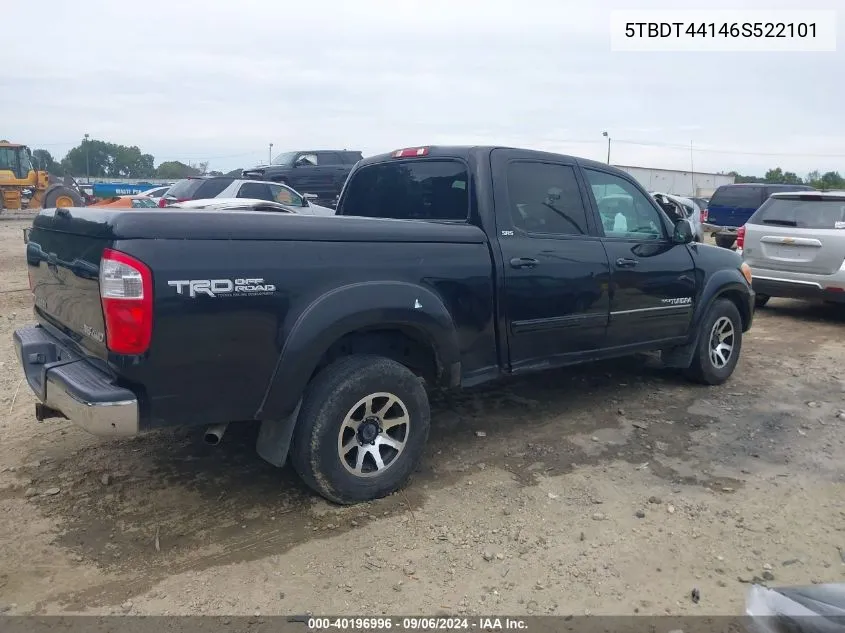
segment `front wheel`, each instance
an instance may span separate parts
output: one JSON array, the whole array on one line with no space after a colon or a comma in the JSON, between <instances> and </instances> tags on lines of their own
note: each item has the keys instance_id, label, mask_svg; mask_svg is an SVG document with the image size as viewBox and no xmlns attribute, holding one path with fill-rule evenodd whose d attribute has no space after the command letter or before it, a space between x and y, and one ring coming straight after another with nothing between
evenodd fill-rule
<instances>
[{"instance_id":1,"label":"front wheel","mask_svg":"<svg viewBox=\"0 0 845 633\"><path fill-rule=\"evenodd\" d=\"M742 321L738 310L734 303L726 299L716 299L701 324L697 349L690 366L686 371L687 377L696 382L709 385L719 385L728 380L734 371L740 355L742 340Z\"/></svg>"},{"instance_id":2,"label":"front wheel","mask_svg":"<svg viewBox=\"0 0 845 633\"><path fill-rule=\"evenodd\" d=\"M64 186L59 186L50 190L45 197L43 206L46 208L65 208L80 207L84 206L83 200L79 193L70 187Z\"/></svg>"},{"instance_id":3,"label":"front wheel","mask_svg":"<svg viewBox=\"0 0 845 633\"><path fill-rule=\"evenodd\" d=\"M339 359L320 372L308 387L301 406L291 446L291 461L295 469L309 487L331 501L341 504L351 504L383 497L399 489L408 479L419 461L428 437L430 422L429 402L421 379L404 366L392 360L380 356L356 355Z\"/></svg>"}]
</instances>

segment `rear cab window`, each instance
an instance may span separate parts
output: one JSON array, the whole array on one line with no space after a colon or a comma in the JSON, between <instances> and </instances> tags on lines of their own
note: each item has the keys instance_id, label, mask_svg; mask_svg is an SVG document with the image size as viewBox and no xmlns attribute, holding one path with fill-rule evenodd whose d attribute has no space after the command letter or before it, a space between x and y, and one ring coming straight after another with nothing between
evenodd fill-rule
<instances>
[{"instance_id":1,"label":"rear cab window","mask_svg":"<svg viewBox=\"0 0 845 633\"><path fill-rule=\"evenodd\" d=\"M782 226L813 229L845 229L845 196L838 198L830 198L817 195L786 196L770 197L752 217L748 222L752 224Z\"/></svg>"},{"instance_id":2,"label":"rear cab window","mask_svg":"<svg viewBox=\"0 0 845 633\"><path fill-rule=\"evenodd\" d=\"M354 172L348 183L338 214L342 215L402 219L467 221L469 214L469 175L466 165L457 159L441 158L399 160L368 165Z\"/></svg>"}]
</instances>

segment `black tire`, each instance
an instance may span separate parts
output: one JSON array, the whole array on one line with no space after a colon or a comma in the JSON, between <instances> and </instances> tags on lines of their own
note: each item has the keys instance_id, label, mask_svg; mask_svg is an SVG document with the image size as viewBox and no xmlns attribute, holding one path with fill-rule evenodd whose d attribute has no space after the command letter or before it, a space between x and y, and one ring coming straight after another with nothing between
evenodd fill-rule
<instances>
[{"instance_id":1,"label":"black tire","mask_svg":"<svg viewBox=\"0 0 845 633\"><path fill-rule=\"evenodd\" d=\"M755 296L755 307L758 308L764 307L768 302L770 300L770 296L757 293Z\"/></svg>"},{"instance_id":2,"label":"black tire","mask_svg":"<svg viewBox=\"0 0 845 633\"><path fill-rule=\"evenodd\" d=\"M729 233L717 233L715 236L715 242L717 246L722 248L731 249L736 241L736 235Z\"/></svg>"},{"instance_id":3,"label":"black tire","mask_svg":"<svg viewBox=\"0 0 845 633\"><path fill-rule=\"evenodd\" d=\"M57 206L56 202L62 198L70 198L73 202L73 207L81 207L85 205L80 194L72 188L64 186L59 186L50 190L45 197L43 206L46 208L51 208Z\"/></svg>"},{"instance_id":4,"label":"black tire","mask_svg":"<svg viewBox=\"0 0 845 633\"><path fill-rule=\"evenodd\" d=\"M428 398L422 380L404 366L381 356L355 355L342 358L322 370L309 385L304 396L291 444L290 456L293 467L308 486L327 499L339 504L353 504L383 497L401 488L406 482L417 465L427 442L430 425L430 411ZM376 463L371 452L368 458L366 451L377 450L386 465L382 474L365 476L353 474L342 462L339 437L347 419L358 402L377 393L391 393L399 399L399 407L404 406L409 421L404 430L404 447L393 456L394 448L386 447L387 455L382 454L382 448L366 448L364 459L372 468ZM356 464L350 464L350 468L356 467L360 449L355 444L352 449ZM382 411L374 405L373 409L387 418L388 410ZM353 434L343 444L361 436Z\"/></svg>"},{"instance_id":5,"label":"black tire","mask_svg":"<svg viewBox=\"0 0 845 633\"><path fill-rule=\"evenodd\" d=\"M734 303L726 299L717 299L710 308L700 327L699 338L695 355L691 364L685 372L686 376L692 381L708 385L717 385L722 384L728 380L734 371L740 355L742 344L742 321L739 311ZM727 319L730 323L733 330L733 341L727 363L718 367L711 357L711 341L716 323L722 319Z\"/></svg>"}]
</instances>

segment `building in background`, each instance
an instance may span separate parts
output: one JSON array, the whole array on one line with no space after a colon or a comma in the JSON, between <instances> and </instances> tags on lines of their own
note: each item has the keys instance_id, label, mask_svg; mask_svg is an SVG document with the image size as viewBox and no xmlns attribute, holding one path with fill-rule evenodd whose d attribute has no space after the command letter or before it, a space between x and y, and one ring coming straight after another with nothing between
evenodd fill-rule
<instances>
[{"instance_id":1,"label":"building in background","mask_svg":"<svg viewBox=\"0 0 845 633\"><path fill-rule=\"evenodd\" d=\"M631 175L648 191L659 191L683 197L710 197L719 186L733 184L735 180L734 176L710 173L660 169L619 165L615 166Z\"/></svg>"}]
</instances>

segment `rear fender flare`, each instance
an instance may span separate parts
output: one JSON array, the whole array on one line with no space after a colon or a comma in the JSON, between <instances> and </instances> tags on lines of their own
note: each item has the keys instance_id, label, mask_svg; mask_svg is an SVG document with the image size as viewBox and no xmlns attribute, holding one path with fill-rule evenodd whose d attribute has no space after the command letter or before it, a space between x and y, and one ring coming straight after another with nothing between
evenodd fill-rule
<instances>
[{"instance_id":1,"label":"rear fender flare","mask_svg":"<svg viewBox=\"0 0 845 633\"><path fill-rule=\"evenodd\" d=\"M317 298L300 313L287 335L264 399L255 417L259 419L283 419L295 408L320 360L333 344L347 334L366 328L388 329L392 327L410 328L421 335L432 346L437 358L439 383L452 385L459 381L459 367L460 356L457 334L451 315L439 297L430 290L418 285L402 282L363 282L337 288Z\"/></svg>"}]
</instances>

